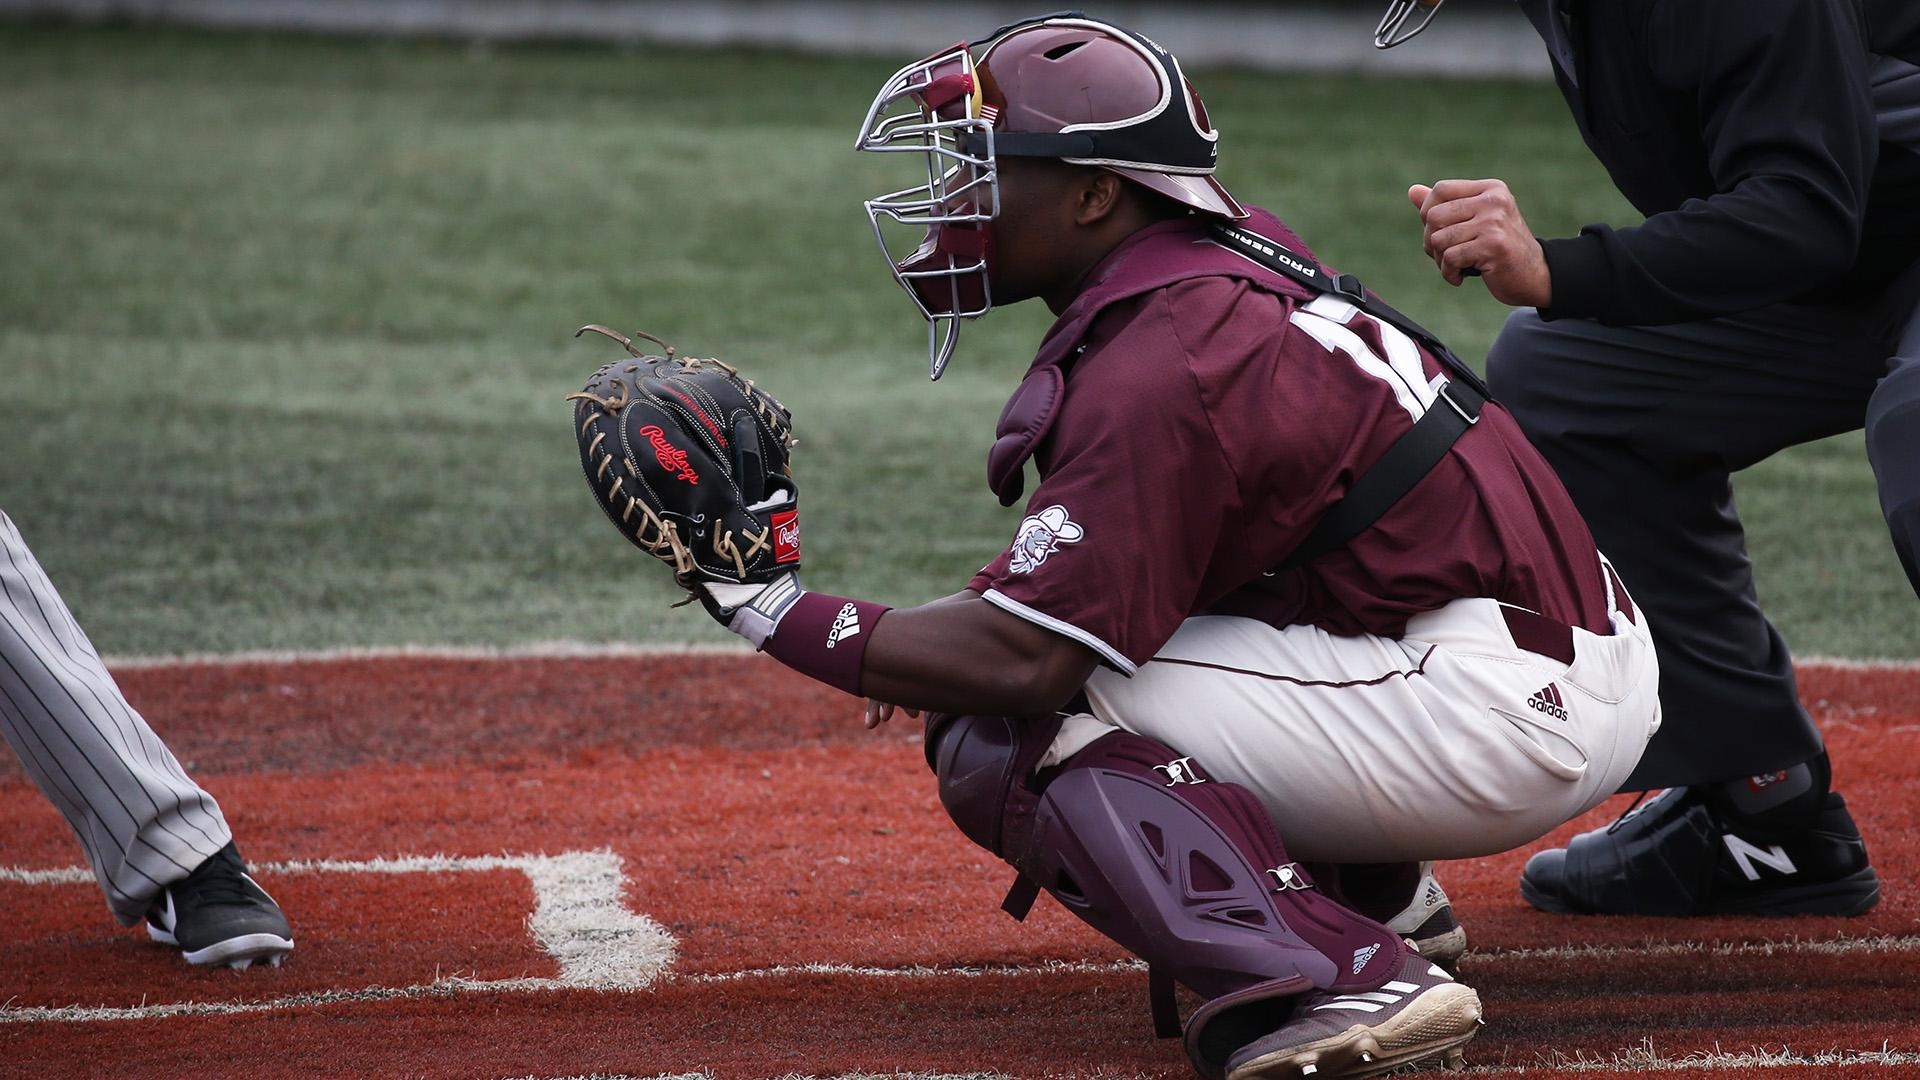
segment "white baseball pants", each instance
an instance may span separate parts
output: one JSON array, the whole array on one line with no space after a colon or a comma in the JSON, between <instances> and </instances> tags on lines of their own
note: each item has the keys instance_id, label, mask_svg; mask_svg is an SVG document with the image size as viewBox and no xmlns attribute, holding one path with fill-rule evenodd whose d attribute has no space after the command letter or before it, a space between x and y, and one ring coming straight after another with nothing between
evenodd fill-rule
<instances>
[{"instance_id":1,"label":"white baseball pants","mask_svg":"<svg viewBox=\"0 0 1920 1080\"><path fill-rule=\"evenodd\" d=\"M1085 687L1093 713L1070 717L1041 765L1056 764L1115 727L1160 741L1199 765L1197 776L1241 784L1256 794L1271 812L1291 856L1312 861L1377 862L1465 858L1497 853L1529 842L1606 799L1626 779L1660 722L1656 659L1643 611L1612 611L1610 637L1570 627L1572 663L1518 646L1500 603L1490 599L1463 599L1410 620L1405 638L1341 637L1307 625L1280 629L1246 618L1206 616L1189 619L1160 652L1130 678L1102 668Z\"/></svg>"}]
</instances>

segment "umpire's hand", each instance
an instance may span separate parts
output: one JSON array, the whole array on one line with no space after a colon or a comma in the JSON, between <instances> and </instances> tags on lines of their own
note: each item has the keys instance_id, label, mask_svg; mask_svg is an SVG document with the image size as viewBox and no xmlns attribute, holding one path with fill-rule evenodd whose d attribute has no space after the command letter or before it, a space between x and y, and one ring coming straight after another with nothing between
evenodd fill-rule
<instances>
[{"instance_id":1,"label":"umpire's hand","mask_svg":"<svg viewBox=\"0 0 1920 1080\"><path fill-rule=\"evenodd\" d=\"M1448 179L1430 186L1414 184L1407 191L1410 202L1418 209L1424 225L1423 246L1449 284L1458 286L1469 276L1480 276L1495 299L1511 306L1547 307L1551 301L1551 279L1542 249L1523 218L1506 183L1497 179L1470 180Z\"/></svg>"}]
</instances>

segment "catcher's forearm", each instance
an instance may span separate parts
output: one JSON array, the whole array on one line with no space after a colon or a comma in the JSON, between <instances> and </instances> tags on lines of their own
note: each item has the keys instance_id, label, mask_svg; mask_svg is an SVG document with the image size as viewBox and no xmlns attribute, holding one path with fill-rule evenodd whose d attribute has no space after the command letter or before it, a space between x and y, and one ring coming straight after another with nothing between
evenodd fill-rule
<instances>
[{"instance_id":1,"label":"catcher's forearm","mask_svg":"<svg viewBox=\"0 0 1920 1080\"><path fill-rule=\"evenodd\" d=\"M849 693L860 695L865 655L883 615L892 610L883 605L801 590L795 582L791 585L800 595L783 609L776 622L766 633L748 632L733 624L728 626L755 643L757 648L797 671Z\"/></svg>"},{"instance_id":2,"label":"catcher's forearm","mask_svg":"<svg viewBox=\"0 0 1920 1080\"><path fill-rule=\"evenodd\" d=\"M644 355L625 336L594 326L626 347L630 357L601 365L582 390L569 396L583 474L606 516L637 547L668 565L716 621L788 666L839 689L908 707L950 712L1030 714L1055 710L1082 686L1097 662L1092 651L1068 638L998 609L970 591L897 613L877 604L806 591L800 583L801 544L797 492L788 460L793 441L787 408L719 360Z\"/></svg>"},{"instance_id":3,"label":"catcher's forearm","mask_svg":"<svg viewBox=\"0 0 1920 1080\"><path fill-rule=\"evenodd\" d=\"M970 593L918 607L892 610L876 628L864 656L860 691L867 696L911 709L1005 715L1047 714L1057 709L1082 687L1098 662L1093 652L1075 641L1009 614Z\"/></svg>"}]
</instances>

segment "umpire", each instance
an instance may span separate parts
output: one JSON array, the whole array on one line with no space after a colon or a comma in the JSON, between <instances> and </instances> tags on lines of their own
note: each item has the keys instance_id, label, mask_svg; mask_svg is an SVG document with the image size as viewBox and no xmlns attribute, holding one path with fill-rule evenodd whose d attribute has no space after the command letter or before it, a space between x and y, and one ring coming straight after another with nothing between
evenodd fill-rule
<instances>
[{"instance_id":1,"label":"umpire","mask_svg":"<svg viewBox=\"0 0 1920 1080\"><path fill-rule=\"evenodd\" d=\"M1729 476L1783 448L1864 427L1884 512L1902 565L1920 592L1914 537L1920 526L1920 3L1903 0L1518 0L1549 51L1557 81L1585 141L1646 221L1632 228L1587 225L1576 237L1536 241L1503 182L1447 180L1408 191L1423 220L1426 248L1452 285L1477 273L1495 298L1516 307L1487 357L1491 384L1561 475L1600 543L1648 611L1659 652L1665 722L1625 789L1672 788L1616 826L1533 856L1521 885L1532 905L1553 912L1669 914L1857 914L1874 906L1880 891L1859 833L1836 792L1819 731L1799 704L1789 650L1759 606ZM1397 0L1375 36L1383 49L1418 33L1441 0Z\"/></svg>"}]
</instances>

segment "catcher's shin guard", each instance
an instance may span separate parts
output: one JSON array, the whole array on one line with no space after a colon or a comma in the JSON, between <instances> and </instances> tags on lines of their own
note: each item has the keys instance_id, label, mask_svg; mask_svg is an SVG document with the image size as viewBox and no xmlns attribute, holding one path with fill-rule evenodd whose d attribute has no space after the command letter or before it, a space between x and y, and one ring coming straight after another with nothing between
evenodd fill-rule
<instances>
[{"instance_id":1,"label":"catcher's shin guard","mask_svg":"<svg viewBox=\"0 0 1920 1080\"><path fill-rule=\"evenodd\" d=\"M1043 888L1074 914L1149 962L1156 1025L1164 1036L1179 1033L1170 982L1178 980L1208 1000L1185 1027L1189 1052L1204 1074L1222 1076L1228 1055L1283 1020L1291 997L1315 988L1367 992L1389 980L1403 962L1403 944L1394 934L1321 896L1302 867L1288 859L1264 807L1244 787L1210 780L1195 762L1152 740L1122 732L1106 735L1033 784L1027 780L1055 727L989 717L937 717L930 722L928 756L939 776L942 801L966 834L1013 864L1031 887Z\"/></svg>"}]
</instances>

